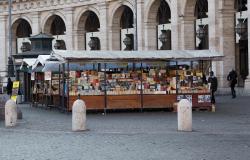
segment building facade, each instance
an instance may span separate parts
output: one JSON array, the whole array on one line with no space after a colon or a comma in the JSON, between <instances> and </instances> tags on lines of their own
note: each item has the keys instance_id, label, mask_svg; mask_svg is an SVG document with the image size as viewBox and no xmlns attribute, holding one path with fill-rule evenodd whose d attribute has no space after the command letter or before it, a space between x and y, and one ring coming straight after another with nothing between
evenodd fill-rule
<instances>
[{"instance_id":1,"label":"building facade","mask_svg":"<svg viewBox=\"0 0 250 160\"><path fill-rule=\"evenodd\" d=\"M248 51L250 44L247 40L250 35L250 31L243 27L250 23L247 19L250 15L250 4L245 0L13 0L12 5L12 19L11 23L12 37L12 54L17 54L22 52L22 44L28 42L28 37L38 34L41 32L53 35L55 38L54 43L60 40L62 49L73 50L92 50L90 42L93 37L97 38L96 44L94 49L107 50L152 50L167 49L178 50L209 49L221 52L224 56L223 61L217 62L213 62L212 68L218 78L221 92L229 87L226 78L229 71L236 69L239 75L239 85L246 91L250 91L250 77L248 73L250 66L250 57ZM1 77L6 76L7 65L9 53L8 46L9 46L8 15L8 0L0 0L0 71ZM240 34L236 34L235 29L238 23L237 19L242 19L240 31L245 32ZM131 47L127 48L125 37L130 37L129 46ZM164 33L165 37L161 37Z\"/></svg>"}]
</instances>

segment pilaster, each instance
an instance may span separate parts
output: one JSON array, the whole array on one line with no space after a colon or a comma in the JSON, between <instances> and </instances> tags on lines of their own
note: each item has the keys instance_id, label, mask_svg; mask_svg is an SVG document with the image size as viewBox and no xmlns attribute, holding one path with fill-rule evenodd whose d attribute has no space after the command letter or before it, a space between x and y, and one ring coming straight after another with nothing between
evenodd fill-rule
<instances>
[{"instance_id":1,"label":"pilaster","mask_svg":"<svg viewBox=\"0 0 250 160\"><path fill-rule=\"evenodd\" d=\"M234 16L235 12L234 9L223 9L219 11L219 17L218 15L219 22L218 31L220 39L219 44L219 52L223 53L224 55L223 61L217 63L216 68L216 72L218 79L219 87L222 88L228 88L228 83L226 77L229 72L230 71L235 68L235 34L234 30L235 30L234 20Z\"/></svg>"},{"instance_id":2,"label":"pilaster","mask_svg":"<svg viewBox=\"0 0 250 160\"><path fill-rule=\"evenodd\" d=\"M192 50L196 49L195 48L195 32L194 28L195 22L195 17L193 16L185 16L180 19L181 21L181 34L182 32L181 41L181 45L179 49Z\"/></svg>"},{"instance_id":3,"label":"pilaster","mask_svg":"<svg viewBox=\"0 0 250 160\"><path fill-rule=\"evenodd\" d=\"M145 39L144 38L144 24L143 26L144 22L143 24L144 20L144 0L137 0L137 39L138 43L137 44L138 50L144 50Z\"/></svg>"},{"instance_id":4,"label":"pilaster","mask_svg":"<svg viewBox=\"0 0 250 160\"><path fill-rule=\"evenodd\" d=\"M107 50L111 49L109 47L109 41L108 32L109 28L108 23L108 4L107 2L103 2L99 4L100 17L99 21L100 19L100 38L101 46L101 50Z\"/></svg>"},{"instance_id":5,"label":"pilaster","mask_svg":"<svg viewBox=\"0 0 250 160\"><path fill-rule=\"evenodd\" d=\"M40 15L39 12L33 12L32 15L32 25L31 23L32 27L32 35L36 35L40 33L41 31L40 19Z\"/></svg>"},{"instance_id":6,"label":"pilaster","mask_svg":"<svg viewBox=\"0 0 250 160\"><path fill-rule=\"evenodd\" d=\"M250 13L250 3L249 0L247 5L248 11L247 10L248 23L248 71L249 73L247 79L245 81L245 87L244 87L247 93L250 94L250 53L249 55L250 51L250 28L249 30L250 24L250 19L249 21Z\"/></svg>"},{"instance_id":7,"label":"pilaster","mask_svg":"<svg viewBox=\"0 0 250 160\"><path fill-rule=\"evenodd\" d=\"M66 49L68 50L72 50L74 49L74 45L73 30L73 8L69 7L71 8L65 8L64 11L66 19L65 26L66 24Z\"/></svg>"},{"instance_id":8,"label":"pilaster","mask_svg":"<svg viewBox=\"0 0 250 160\"><path fill-rule=\"evenodd\" d=\"M218 30L218 19L217 17L218 15L216 11L218 10L218 5L219 1L217 0L210 0L210 2L208 4L208 24L209 34L208 32L209 40L209 49L212 50L218 50L219 46L218 44L219 44Z\"/></svg>"},{"instance_id":9,"label":"pilaster","mask_svg":"<svg viewBox=\"0 0 250 160\"><path fill-rule=\"evenodd\" d=\"M7 16L5 16L1 15L0 18L0 43L1 41L0 46L0 77L4 77L6 75L5 71L7 71L7 42L8 38L7 37L7 32L5 31L8 31L7 26Z\"/></svg>"},{"instance_id":10,"label":"pilaster","mask_svg":"<svg viewBox=\"0 0 250 160\"><path fill-rule=\"evenodd\" d=\"M157 38L156 32L157 28L157 24L156 23L152 23L148 22L149 23L144 23L145 27L145 49L148 50L157 50L157 46L156 45L157 40L156 36Z\"/></svg>"},{"instance_id":11,"label":"pilaster","mask_svg":"<svg viewBox=\"0 0 250 160\"><path fill-rule=\"evenodd\" d=\"M179 17L178 2L179 1L175 0L171 2L171 46L172 50L178 50L180 45L180 32Z\"/></svg>"}]
</instances>

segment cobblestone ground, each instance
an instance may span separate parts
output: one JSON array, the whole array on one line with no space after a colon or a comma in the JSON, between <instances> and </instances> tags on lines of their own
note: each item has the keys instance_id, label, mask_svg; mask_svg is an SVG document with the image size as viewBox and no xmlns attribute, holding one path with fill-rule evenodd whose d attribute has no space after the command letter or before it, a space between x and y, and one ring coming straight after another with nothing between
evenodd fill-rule
<instances>
[{"instance_id":1,"label":"cobblestone ground","mask_svg":"<svg viewBox=\"0 0 250 160\"><path fill-rule=\"evenodd\" d=\"M215 113L207 112L193 112L193 132L177 132L177 113L161 112L127 113L110 113L105 116L100 113L90 114L87 115L87 125L90 131L84 132L71 132L71 114L63 114L56 110L47 110L39 108L32 108L27 105L20 106L23 112L23 120L18 120L18 125L14 128L4 128L4 121L0 121L0 160L250 160L250 97L237 97L237 99L232 99L229 97L218 97L217 109Z\"/></svg>"}]
</instances>

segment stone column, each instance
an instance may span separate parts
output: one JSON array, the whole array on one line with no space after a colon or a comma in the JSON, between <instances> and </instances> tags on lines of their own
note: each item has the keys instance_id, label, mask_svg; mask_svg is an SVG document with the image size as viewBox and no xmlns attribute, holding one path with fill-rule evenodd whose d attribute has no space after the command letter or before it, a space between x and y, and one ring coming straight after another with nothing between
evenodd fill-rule
<instances>
[{"instance_id":1,"label":"stone column","mask_svg":"<svg viewBox=\"0 0 250 160\"><path fill-rule=\"evenodd\" d=\"M157 24L155 23L151 23L147 22L149 23L144 23L145 29L145 49L148 50L157 50Z\"/></svg>"},{"instance_id":2,"label":"stone column","mask_svg":"<svg viewBox=\"0 0 250 160\"><path fill-rule=\"evenodd\" d=\"M85 33L86 35L85 29L79 29L73 32L75 33L74 36L75 41L73 42L77 42L75 44L75 49L78 50L86 50L85 45Z\"/></svg>"},{"instance_id":3,"label":"stone column","mask_svg":"<svg viewBox=\"0 0 250 160\"><path fill-rule=\"evenodd\" d=\"M6 31L8 31L7 26L7 17L1 15L0 18L0 43L1 41L0 46L0 77L4 77L7 73L7 62L8 52L7 47L8 37L7 37L8 35ZM5 71L6 71L6 73L2 72Z\"/></svg>"},{"instance_id":4,"label":"stone column","mask_svg":"<svg viewBox=\"0 0 250 160\"><path fill-rule=\"evenodd\" d=\"M211 0L208 4L208 32L209 44L209 48L210 50L214 50L219 51L219 47L218 26L218 15L216 11L218 11L219 1L217 0ZM212 62L212 67L211 69L215 74L217 77L217 69L216 71L217 66L217 62L213 61L215 62Z\"/></svg>"},{"instance_id":5,"label":"stone column","mask_svg":"<svg viewBox=\"0 0 250 160\"><path fill-rule=\"evenodd\" d=\"M249 73L247 79L245 81L245 86L244 88L247 93L250 94L250 53L249 55L250 51L250 19L249 21L250 15L250 4L249 0L247 5L248 11L247 10L248 23L248 71Z\"/></svg>"},{"instance_id":6,"label":"stone column","mask_svg":"<svg viewBox=\"0 0 250 160\"><path fill-rule=\"evenodd\" d=\"M108 3L104 2L102 2L99 4L100 18L99 16L100 24L100 36L101 50L109 50L109 44L108 29L109 31L108 22Z\"/></svg>"},{"instance_id":7,"label":"stone column","mask_svg":"<svg viewBox=\"0 0 250 160\"><path fill-rule=\"evenodd\" d=\"M137 39L138 43L137 44L138 50L144 50L144 43L145 45L144 36L144 22L143 24L144 20L144 0L137 0Z\"/></svg>"},{"instance_id":8,"label":"stone column","mask_svg":"<svg viewBox=\"0 0 250 160\"><path fill-rule=\"evenodd\" d=\"M66 24L66 49L69 50L73 50L74 48L74 43L73 39L74 41L73 34L73 8L65 8L64 11L66 19L65 26Z\"/></svg>"},{"instance_id":9,"label":"stone column","mask_svg":"<svg viewBox=\"0 0 250 160\"><path fill-rule=\"evenodd\" d=\"M40 33L41 32L40 17L39 12L33 12L32 15L32 25L31 23L32 27L31 25L32 29L32 35L36 35Z\"/></svg>"},{"instance_id":10,"label":"stone column","mask_svg":"<svg viewBox=\"0 0 250 160\"><path fill-rule=\"evenodd\" d=\"M117 25L113 26L110 26L109 29L110 29L109 36L109 50L120 50L121 46L120 48L121 44L119 43L122 43L120 39L120 27Z\"/></svg>"},{"instance_id":11,"label":"stone column","mask_svg":"<svg viewBox=\"0 0 250 160\"><path fill-rule=\"evenodd\" d=\"M194 50L195 48L195 32L194 28L195 22L195 17L193 16L186 16L181 18L181 32L183 35L181 37L181 44L180 49L190 50Z\"/></svg>"},{"instance_id":12,"label":"stone column","mask_svg":"<svg viewBox=\"0 0 250 160\"><path fill-rule=\"evenodd\" d=\"M180 34L180 30L179 19L179 15L178 2L179 1L175 0L171 2L171 46L172 50L178 50L180 45L180 40L179 42L180 36L179 38Z\"/></svg>"},{"instance_id":13,"label":"stone column","mask_svg":"<svg viewBox=\"0 0 250 160\"><path fill-rule=\"evenodd\" d=\"M233 69L231 68L235 68L235 33L234 16L235 12L233 8L232 7L228 8L227 9L226 7L221 10L219 10L219 14L218 17L219 21L218 30L218 34L220 38L219 43L219 52L223 53L225 57L224 56L223 61L219 62L217 62L216 67L216 74L218 79L218 83L220 88L228 88L228 83L226 78L228 73Z\"/></svg>"},{"instance_id":14,"label":"stone column","mask_svg":"<svg viewBox=\"0 0 250 160\"><path fill-rule=\"evenodd\" d=\"M218 21L217 15L218 15L216 11L218 10L218 0L210 0L210 2L208 4L208 18L209 16L208 20L209 34L208 33L209 39L209 49L212 50L218 50L219 46L218 43L219 45L219 39L217 31L219 30L217 30L218 28L218 24L217 19Z\"/></svg>"}]
</instances>

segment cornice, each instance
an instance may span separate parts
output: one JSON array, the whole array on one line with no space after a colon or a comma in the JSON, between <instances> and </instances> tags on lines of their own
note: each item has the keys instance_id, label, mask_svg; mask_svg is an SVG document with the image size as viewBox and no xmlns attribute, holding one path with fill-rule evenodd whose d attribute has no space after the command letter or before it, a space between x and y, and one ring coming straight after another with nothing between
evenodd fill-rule
<instances>
[{"instance_id":1,"label":"cornice","mask_svg":"<svg viewBox=\"0 0 250 160\"><path fill-rule=\"evenodd\" d=\"M13 0L13 7L12 14L19 14L39 11L44 12L42 11L57 10L62 9L70 7L74 8L77 7L86 5L90 5L97 4L97 0ZM8 13L8 0L0 0L0 15L7 15ZM101 2L106 2L106 0L101 0Z\"/></svg>"}]
</instances>

